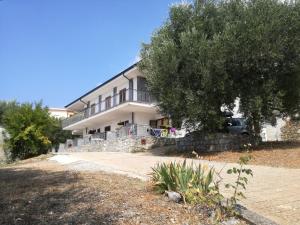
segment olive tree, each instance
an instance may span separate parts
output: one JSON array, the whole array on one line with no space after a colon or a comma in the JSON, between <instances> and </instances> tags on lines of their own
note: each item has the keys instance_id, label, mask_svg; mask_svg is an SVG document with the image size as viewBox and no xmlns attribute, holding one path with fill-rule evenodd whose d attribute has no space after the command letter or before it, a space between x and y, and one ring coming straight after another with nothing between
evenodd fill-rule
<instances>
[{"instance_id":1,"label":"olive tree","mask_svg":"<svg viewBox=\"0 0 300 225\"><path fill-rule=\"evenodd\" d=\"M255 0L243 1L239 0L219 1L204 1L196 0L191 4L187 3L174 5L170 9L169 18L153 35L149 44L144 44L141 51L141 60L139 67L147 77L149 89L158 101L162 113L170 115L173 121L185 121L186 126L211 132L221 130L224 120L221 108L233 109L235 100L240 98L240 110L248 120L255 135L259 134L262 122L273 121L275 116L295 115L299 112L300 104L300 76L299 72L300 60L300 2L283 2L275 0Z\"/></svg>"}]
</instances>

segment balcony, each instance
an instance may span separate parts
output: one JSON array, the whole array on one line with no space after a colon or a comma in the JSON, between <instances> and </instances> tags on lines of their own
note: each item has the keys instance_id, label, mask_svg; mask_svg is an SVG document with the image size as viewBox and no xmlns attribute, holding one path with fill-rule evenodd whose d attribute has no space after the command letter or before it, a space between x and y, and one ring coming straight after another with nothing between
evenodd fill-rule
<instances>
[{"instance_id":1,"label":"balcony","mask_svg":"<svg viewBox=\"0 0 300 225\"><path fill-rule=\"evenodd\" d=\"M133 102L147 104L153 104L155 101L148 91L140 91L133 89L121 89L118 94L111 96L108 97L96 104L92 104L90 107L86 108L72 116L62 121L62 127L65 128L71 125L83 120L101 113L114 108L121 105L129 102Z\"/></svg>"}]
</instances>

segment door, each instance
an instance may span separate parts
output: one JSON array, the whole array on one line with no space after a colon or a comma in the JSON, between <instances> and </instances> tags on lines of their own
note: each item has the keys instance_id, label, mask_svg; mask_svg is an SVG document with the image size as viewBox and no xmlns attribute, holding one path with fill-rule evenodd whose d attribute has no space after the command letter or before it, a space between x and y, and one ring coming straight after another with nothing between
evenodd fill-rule
<instances>
[{"instance_id":1,"label":"door","mask_svg":"<svg viewBox=\"0 0 300 225\"><path fill-rule=\"evenodd\" d=\"M116 106L117 104L117 87L114 87L113 90L113 106Z\"/></svg>"},{"instance_id":2,"label":"door","mask_svg":"<svg viewBox=\"0 0 300 225\"><path fill-rule=\"evenodd\" d=\"M111 126L106 126L104 129L105 132L107 132L111 131Z\"/></svg>"},{"instance_id":3,"label":"door","mask_svg":"<svg viewBox=\"0 0 300 225\"><path fill-rule=\"evenodd\" d=\"M134 94L133 85L133 79L130 79L129 82L129 101L133 101L133 92Z\"/></svg>"}]
</instances>

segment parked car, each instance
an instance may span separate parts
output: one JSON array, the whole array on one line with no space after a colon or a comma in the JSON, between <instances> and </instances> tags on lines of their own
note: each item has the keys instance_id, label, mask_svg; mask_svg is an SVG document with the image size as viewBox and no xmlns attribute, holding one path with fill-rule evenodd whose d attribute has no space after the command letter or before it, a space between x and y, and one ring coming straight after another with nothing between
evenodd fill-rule
<instances>
[{"instance_id":1,"label":"parked car","mask_svg":"<svg viewBox=\"0 0 300 225\"><path fill-rule=\"evenodd\" d=\"M225 127L227 131L228 132L234 134L249 135L249 131L246 120L245 118L228 118L227 120L226 118L226 123Z\"/></svg>"}]
</instances>

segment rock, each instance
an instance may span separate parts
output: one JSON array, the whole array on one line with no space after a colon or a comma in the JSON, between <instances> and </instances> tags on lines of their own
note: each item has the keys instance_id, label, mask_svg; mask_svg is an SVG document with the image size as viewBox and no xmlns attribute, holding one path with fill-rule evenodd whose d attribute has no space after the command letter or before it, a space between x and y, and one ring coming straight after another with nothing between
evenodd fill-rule
<instances>
[{"instance_id":1,"label":"rock","mask_svg":"<svg viewBox=\"0 0 300 225\"><path fill-rule=\"evenodd\" d=\"M182 199L182 198L181 194L177 193L178 192L169 191L165 191L165 194L168 196L169 200L173 201L177 203L179 203Z\"/></svg>"},{"instance_id":2,"label":"rock","mask_svg":"<svg viewBox=\"0 0 300 225\"><path fill-rule=\"evenodd\" d=\"M236 225L240 223L238 219L231 217L233 218L229 218L229 219L222 222L222 225Z\"/></svg>"}]
</instances>

